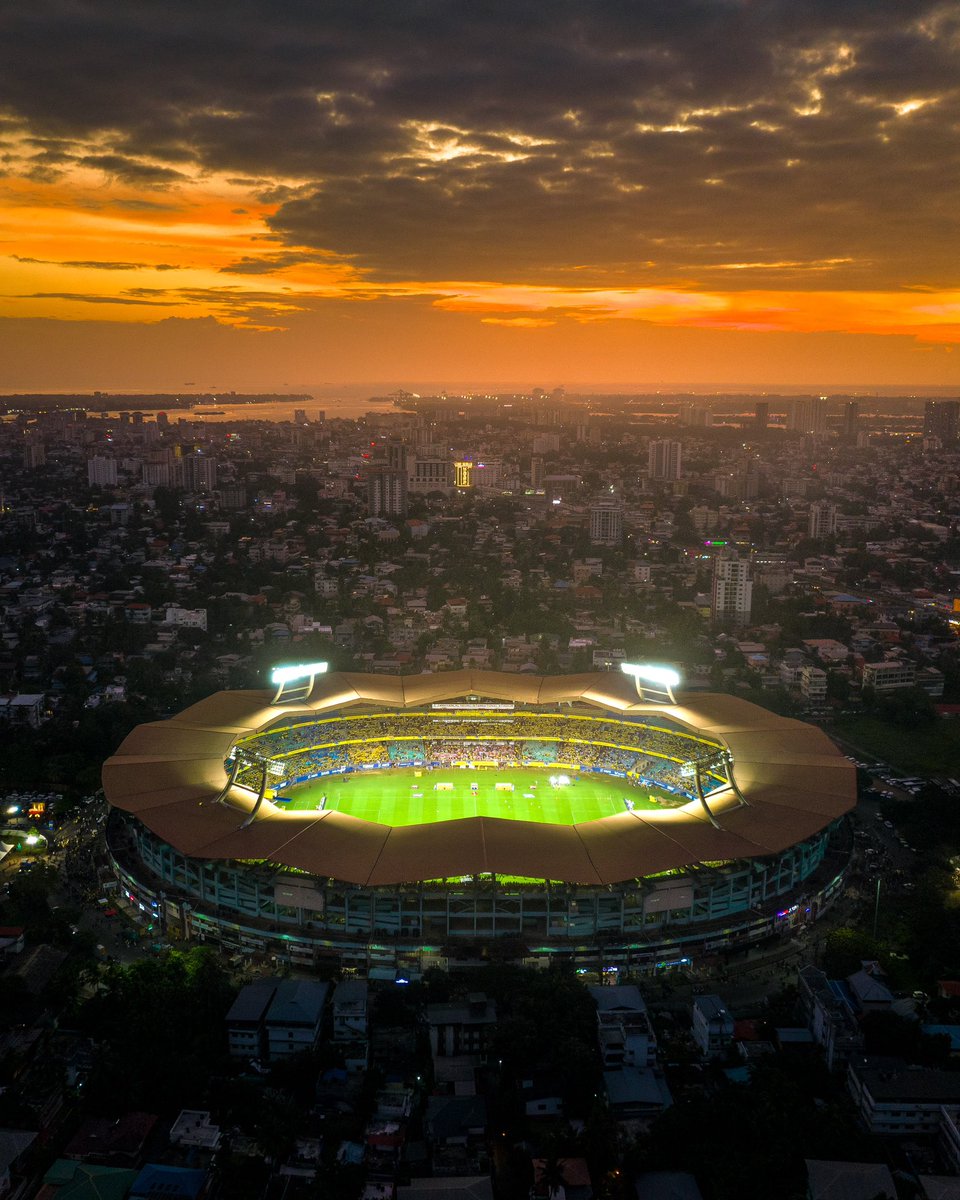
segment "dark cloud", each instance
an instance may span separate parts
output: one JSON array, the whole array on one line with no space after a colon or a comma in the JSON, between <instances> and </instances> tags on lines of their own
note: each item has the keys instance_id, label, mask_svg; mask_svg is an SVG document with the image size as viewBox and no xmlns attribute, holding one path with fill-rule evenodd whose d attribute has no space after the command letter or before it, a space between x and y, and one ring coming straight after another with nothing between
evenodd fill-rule
<instances>
[{"instance_id":1,"label":"dark cloud","mask_svg":"<svg viewBox=\"0 0 960 1200\"><path fill-rule=\"evenodd\" d=\"M17 255L11 255L12 258L21 263L58 266L72 268L114 271L142 269L150 269L160 271L169 271L181 269L176 265L170 264L153 264L138 262L125 262L92 260L88 261L80 260L49 260Z\"/></svg>"},{"instance_id":2,"label":"dark cloud","mask_svg":"<svg viewBox=\"0 0 960 1200\"><path fill-rule=\"evenodd\" d=\"M140 161L118 154L99 154L97 155L86 155L78 159L80 165L98 169L111 176L135 185L148 186L166 186L176 181L186 178L183 173L172 168Z\"/></svg>"},{"instance_id":3,"label":"dark cloud","mask_svg":"<svg viewBox=\"0 0 960 1200\"><path fill-rule=\"evenodd\" d=\"M564 279L587 266L599 277L694 280L722 270L727 285L751 286L787 270L851 286L953 281L960 242L955 200L960 182L960 150L953 132L960 123L960 19L955 4L932 0L679 0L656 4L609 0L462 4L452 0L371 3L237 0L229 9L186 1L36 0L6 12L0 48L0 113L28 131L40 156L32 170L51 173L72 156L134 186L175 186L190 169L222 172L278 207L272 231L289 245L343 255L380 277L423 276ZM262 274L259 262L241 260L237 272ZM791 269L743 265L793 262Z\"/></svg>"},{"instance_id":4,"label":"dark cloud","mask_svg":"<svg viewBox=\"0 0 960 1200\"><path fill-rule=\"evenodd\" d=\"M18 299L48 299L72 301L94 304L151 305L166 306L173 306L177 301L170 300L154 299L150 300L123 295L100 295L85 293L61 292L37 292L18 295Z\"/></svg>"}]
</instances>

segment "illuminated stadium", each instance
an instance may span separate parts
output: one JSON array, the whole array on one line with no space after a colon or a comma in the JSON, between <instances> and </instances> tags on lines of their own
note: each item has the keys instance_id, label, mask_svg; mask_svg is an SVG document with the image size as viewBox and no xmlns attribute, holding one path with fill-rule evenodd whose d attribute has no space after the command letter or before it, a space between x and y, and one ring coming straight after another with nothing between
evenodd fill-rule
<instances>
[{"instance_id":1,"label":"illuminated stadium","mask_svg":"<svg viewBox=\"0 0 960 1200\"><path fill-rule=\"evenodd\" d=\"M583 970L656 971L780 933L817 918L841 890L849 846L843 817L856 803L855 770L821 731L730 696L651 689L621 673L541 677L461 670L435 675L312 674L299 690L217 692L174 718L137 727L103 768L103 783L112 811L107 837L122 902L173 938L208 941L242 953L264 952L298 964L334 964L385 978L411 978L427 967L485 958L518 958L539 963L564 954Z\"/></svg>"}]
</instances>

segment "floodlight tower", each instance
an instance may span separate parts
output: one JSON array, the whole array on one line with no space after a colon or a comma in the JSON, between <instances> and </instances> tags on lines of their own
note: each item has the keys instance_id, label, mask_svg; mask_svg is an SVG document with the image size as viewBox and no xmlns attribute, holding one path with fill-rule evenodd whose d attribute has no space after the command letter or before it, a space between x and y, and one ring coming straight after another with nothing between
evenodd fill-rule
<instances>
[{"instance_id":1,"label":"floodlight tower","mask_svg":"<svg viewBox=\"0 0 960 1200\"><path fill-rule=\"evenodd\" d=\"M274 667L269 680L278 687L272 702L272 704L306 700L311 694L316 676L327 671L329 663L322 662Z\"/></svg>"},{"instance_id":2,"label":"floodlight tower","mask_svg":"<svg viewBox=\"0 0 960 1200\"><path fill-rule=\"evenodd\" d=\"M672 668L650 664L621 663L621 669L624 673L633 676L639 700L647 702L676 704L674 689L680 685L681 678L678 672Z\"/></svg>"}]
</instances>

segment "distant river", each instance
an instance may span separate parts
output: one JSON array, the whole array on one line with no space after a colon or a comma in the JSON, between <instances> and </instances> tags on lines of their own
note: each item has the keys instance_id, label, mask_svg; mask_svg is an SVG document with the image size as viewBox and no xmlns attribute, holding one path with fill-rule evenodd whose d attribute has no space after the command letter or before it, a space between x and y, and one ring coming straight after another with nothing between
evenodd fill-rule
<instances>
[{"instance_id":1,"label":"distant river","mask_svg":"<svg viewBox=\"0 0 960 1200\"><path fill-rule=\"evenodd\" d=\"M370 412L397 412L389 400L374 401L351 398L339 399L335 398L310 401L290 400L232 404L221 401L198 405L195 409L176 408L160 409L130 407L127 411L140 411L151 418L158 411L166 411L171 422L186 419L207 423L249 421L284 422L293 420L295 410L303 409L309 422L317 421L319 413L324 413L328 419L360 417ZM116 410L102 415L116 418ZM101 415L90 411L91 418Z\"/></svg>"}]
</instances>

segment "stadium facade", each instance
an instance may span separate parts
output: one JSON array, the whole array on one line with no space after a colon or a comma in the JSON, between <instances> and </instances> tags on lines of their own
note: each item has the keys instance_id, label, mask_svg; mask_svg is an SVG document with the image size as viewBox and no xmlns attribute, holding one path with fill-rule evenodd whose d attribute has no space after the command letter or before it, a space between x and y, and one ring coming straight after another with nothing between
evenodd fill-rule
<instances>
[{"instance_id":1,"label":"stadium facade","mask_svg":"<svg viewBox=\"0 0 960 1200\"><path fill-rule=\"evenodd\" d=\"M413 977L427 967L480 958L516 958L543 963L560 954L586 970L654 971L775 936L817 919L843 890L850 835L843 818L856 802L855 769L820 730L727 695L687 693L674 705L639 701L633 681L618 672L542 678L478 670L404 677L337 673L318 677L307 699L284 705L262 691L218 692L171 719L137 727L103 768L103 784L109 804L108 843L121 901L172 938L207 941L241 953L265 952L301 965L329 963L381 977ZM290 792L310 780L357 781L368 791L393 770L429 779L531 764L616 780L629 795L654 788L664 803L625 807L599 819L561 824L493 815L392 825L327 808L290 806Z\"/></svg>"}]
</instances>

